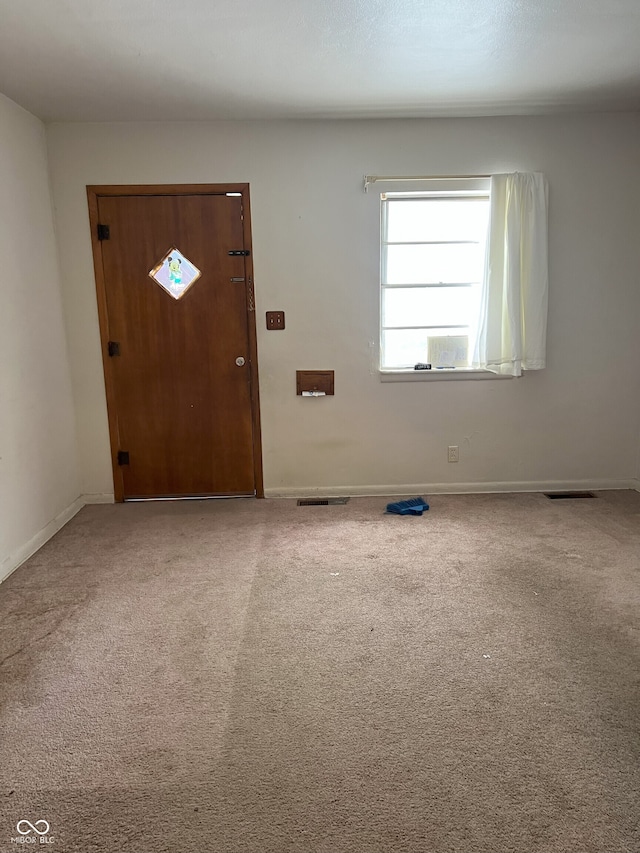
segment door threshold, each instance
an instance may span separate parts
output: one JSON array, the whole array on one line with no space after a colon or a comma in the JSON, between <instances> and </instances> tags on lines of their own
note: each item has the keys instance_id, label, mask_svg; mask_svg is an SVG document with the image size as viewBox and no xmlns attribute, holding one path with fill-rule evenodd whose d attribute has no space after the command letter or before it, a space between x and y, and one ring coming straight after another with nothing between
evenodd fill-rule
<instances>
[{"instance_id":1,"label":"door threshold","mask_svg":"<svg viewBox=\"0 0 640 853\"><path fill-rule=\"evenodd\" d=\"M257 493L253 493L226 495L199 495L177 496L132 497L125 497L123 502L127 503L138 502L182 501L222 500L255 498Z\"/></svg>"}]
</instances>

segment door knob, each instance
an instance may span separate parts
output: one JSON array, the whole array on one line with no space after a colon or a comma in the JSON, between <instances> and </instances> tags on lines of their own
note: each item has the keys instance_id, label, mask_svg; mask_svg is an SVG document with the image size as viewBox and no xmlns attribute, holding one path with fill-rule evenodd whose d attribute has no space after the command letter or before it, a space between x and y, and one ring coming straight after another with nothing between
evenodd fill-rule
<instances>
[{"instance_id":1,"label":"door knob","mask_svg":"<svg viewBox=\"0 0 640 853\"><path fill-rule=\"evenodd\" d=\"M235 362L237 366L243 366L245 365L245 361L244 357L240 357L236 358Z\"/></svg>"}]
</instances>

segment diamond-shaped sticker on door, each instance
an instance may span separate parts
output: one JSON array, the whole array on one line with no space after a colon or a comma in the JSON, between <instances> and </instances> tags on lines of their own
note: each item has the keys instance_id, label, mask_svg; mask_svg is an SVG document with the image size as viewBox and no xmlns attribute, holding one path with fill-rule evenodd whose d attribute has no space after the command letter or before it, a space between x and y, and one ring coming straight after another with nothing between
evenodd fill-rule
<instances>
[{"instance_id":1,"label":"diamond-shaped sticker on door","mask_svg":"<svg viewBox=\"0 0 640 853\"><path fill-rule=\"evenodd\" d=\"M155 281L168 293L175 299L180 299L188 289L201 275L201 271L176 248L172 248L167 252L159 263L149 272L149 276Z\"/></svg>"}]
</instances>

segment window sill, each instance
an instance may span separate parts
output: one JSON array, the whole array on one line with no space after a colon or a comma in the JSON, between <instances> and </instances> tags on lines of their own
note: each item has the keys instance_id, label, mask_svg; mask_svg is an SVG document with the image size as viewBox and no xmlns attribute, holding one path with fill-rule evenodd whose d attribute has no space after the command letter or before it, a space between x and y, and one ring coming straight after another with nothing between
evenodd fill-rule
<instances>
[{"instance_id":1,"label":"window sill","mask_svg":"<svg viewBox=\"0 0 640 853\"><path fill-rule=\"evenodd\" d=\"M499 380L512 379L512 376L497 374L487 370L454 368L430 369L428 370L379 370L380 382L444 381L449 380L459 381L468 380Z\"/></svg>"}]
</instances>

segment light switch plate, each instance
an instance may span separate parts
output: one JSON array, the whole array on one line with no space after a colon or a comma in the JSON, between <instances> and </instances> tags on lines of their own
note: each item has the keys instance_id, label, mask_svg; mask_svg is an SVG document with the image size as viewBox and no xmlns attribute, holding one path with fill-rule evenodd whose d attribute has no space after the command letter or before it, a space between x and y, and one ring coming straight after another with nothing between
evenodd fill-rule
<instances>
[{"instance_id":1,"label":"light switch plate","mask_svg":"<svg viewBox=\"0 0 640 853\"><path fill-rule=\"evenodd\" d=\"M268 330L281 330L285 328L285 316L284 311L268 311L266 314L266 326Z\"/></svg>"}]
</instances>

